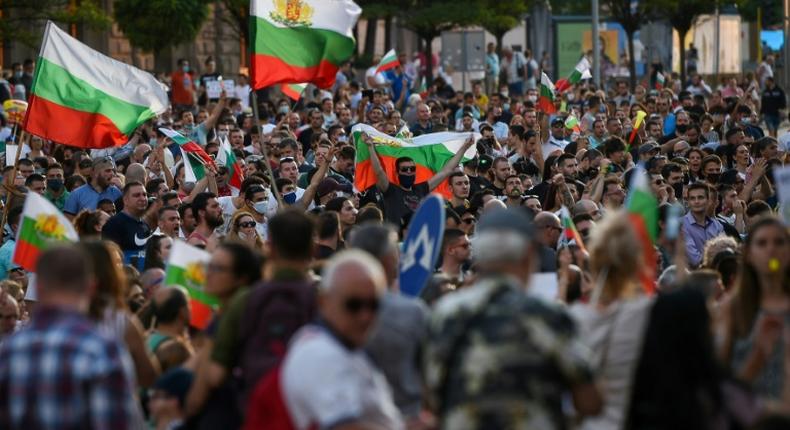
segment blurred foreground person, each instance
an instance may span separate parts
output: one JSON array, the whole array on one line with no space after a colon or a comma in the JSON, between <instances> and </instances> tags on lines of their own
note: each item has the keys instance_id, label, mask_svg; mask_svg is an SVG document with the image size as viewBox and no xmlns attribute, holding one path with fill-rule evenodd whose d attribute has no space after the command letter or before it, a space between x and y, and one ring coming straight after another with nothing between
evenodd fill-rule
<instances>
[{"instance_id":1,"label":"blurred foreground person","mask_svg":"<svg viewBox=\"0 0 790 430\"><path fill-rule=\"evenodd\" d=\"M581 415L597 414L601 409L601 398L593 383L593 377L588 360L588 351L579 341L574 323L563 309L526 294L525 288L536 265L536 246L532 221L525 212L515 209L503 209L484 214L478 226L474 246L474 258L479 277L472 286L442 297L436 305L430 327L426 358L426 376L431 404L443 429L566 429L562 405L563 393L570 392L575 409Z\"/></svg>"},{"instance_id":2,"label":"blurred foreground person","mask_svg":"<svg viewBox=\"0 0 790 430\"><path fill-rule=\"evenodd\" d=\"M142 421L135 400L132 364L119 341L102 335L99 328L87 316L93 288L92 270L88 257L76 247L56 247L48 250L39 257L37 265L37 305L30 324L7 339L0 348L0 429L122 429L141 428Z\"/></svg>"}]
</instances>

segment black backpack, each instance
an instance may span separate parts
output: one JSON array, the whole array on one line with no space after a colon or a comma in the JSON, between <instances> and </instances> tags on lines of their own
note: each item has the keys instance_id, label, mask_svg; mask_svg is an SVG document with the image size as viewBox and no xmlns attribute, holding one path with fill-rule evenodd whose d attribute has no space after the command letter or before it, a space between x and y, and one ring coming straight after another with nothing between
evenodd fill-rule
<instances>
[{"instance_id":1,"label":"black backpack","mask_svg":"<svg viewBox=\"0 0 790 430\"><path fill-rule=\"evenodd\" d=\"M278 366L286 354L289 341L297 330L314 319L316 315L316 286L305 281L295 281L291 282L261 282L250 293L241 322L239 337L242 341L239 360L239 367L234 373L239 384L240 406L244 409L249 394L265 374Z\"/></svg>"}]
</instances>

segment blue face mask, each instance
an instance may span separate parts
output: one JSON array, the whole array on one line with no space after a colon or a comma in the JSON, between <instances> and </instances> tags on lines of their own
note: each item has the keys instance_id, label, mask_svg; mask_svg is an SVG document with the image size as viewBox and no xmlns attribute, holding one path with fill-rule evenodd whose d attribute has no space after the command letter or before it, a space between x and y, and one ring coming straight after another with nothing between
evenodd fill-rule
<instances>
[{"instance_id":1,"label":"blue face mask","mask_svg":"<svg viewBox=\"0 0 790 430\"><path fill-rule=\"evenodd\" d=\"M188 66L183 66L182 69L184 73L188 73L190 69L190 67Z\"/></svg>"},{"instance_id":2,"label":"blue face mask","mask_svg":"<svg viewBox=\"0 0 790 430\"><path fill-rule=\"evenodd\" d=\"M289 192L291 193L284 194L283 197L284 202L290 205L294 204L295 203L297 199L296 192Z\"/></svg>"}]
</instances>

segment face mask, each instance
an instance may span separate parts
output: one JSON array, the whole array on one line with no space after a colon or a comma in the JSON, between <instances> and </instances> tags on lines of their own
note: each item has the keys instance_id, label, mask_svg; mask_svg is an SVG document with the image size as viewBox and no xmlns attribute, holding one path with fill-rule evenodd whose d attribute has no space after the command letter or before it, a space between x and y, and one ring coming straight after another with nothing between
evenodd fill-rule
<instances>
[{"instance_id":1,"label":"face mask","mask_svg":"<svg viewBox=\"0 0 790 430\"><path fill-rule=\"evenodd\" d=\"M217 135L219 139L224 139L228 137L229 133L226 131L219 131L218 130Z\"/></svg>"},{"instance_id":2,"label":"face mask","mask_svg":"<svg viewBox=\"0 0 790 430\"><path fill-rule=\"evenodd\" d=\"M675 197L678 199L682 199L683 185L683 183L677 183L672 185L672 187L674 191Z\"/></svg>"},{"instance_id":3,"label":"face mask","mask_svg":"<svg viewBox=\"0 0 790 430\"><path fill-rule=\"evenodd\" d=\"M268 208L268 200L264 200L262 201L256 202L253 204L253 208L257 213L261 214L265 214Z\"/></svg>"},{"instance_id":4,"label":"face mask","mask_svg":"<svg viewBox=\"0 0 790 430\"><path fill-rule=\"evenodd\" d=\"M744 125L749 125L751 123L751 119L747 117L743 117L745 118L742 118L741 123Z\"/></svg>"},{"instance_id":5,"label":"face mask","mask_svg":"<svg viewBox=\"0 0 790 430\"><path fill-rule=\"evenodd\" d=\"M413 185L415 181L416 176L414 175L407 175L399 174L398 177L400 185L405 188L411 188Z\"/></svg>"},{"instance_id":6,"label":"face mask","mask_svg":"<svg viewBox=\"0 0 790 430\"><path fill-rule=\"evenodd\" d=\"M47 188L55 192L59 192L63 187L64 185L64 181L60 179L48 179L46 183L47 184Z\"/></svg>"},{"instance_id":7,"label":"face mask","mask_svg":"<svg viewBox=\"0 0 790 430\"><path fill-rule=\"evenodd\" d=\"M154 147L157 145L157 141L156 137L152 137L149 141L149 146Z\"/></svg>"},{"instance_id":8,"label":"face mask","mask_svg":"<svg viewBox=\"0 0 790 430\"><path fill-rule=\"evenodd\" d=\"M14 72L14 77L17 78L21 78L23 76L23 72L21 71L18 71Z\"/></svg>"},{"instance_id":9,"label":"face mask","mask_svg":"<svg viewBox=\"0 0 790 430\"><path fill-rule=\"evenodd\" d=\"M527 96L527 100L533 102L533 103L537 101L537 96L532 95L528 95L530 96Z\"/></svg>"},{"instance_id":10,"label":"face mask","mask_svg":"<svg viewBox=\"0 0 790 430\"><path fill-rule=\"evenodd\" d=\"M507 91L502 91L501 93L503 97L507 97L509 96L509 92Z\"/></svg>"},{"instance_id":11,"label":"face mask","mask_svg":"<svg viewBox=\"0 0 790 430\"><path fill-rule=\"evenodd\" d=\"M37 174L42 175L45 173L45 169L41 168L38 168L33 171Z\"/></svg>"},{"instance_id":12,"label":"face mask","mask_svg":"<svg viewBox=\"0 0 790 430\"><path fill-rule=\"evenodd\" d=\"M510 109L510 104L508 103L504 103L503 106L503 110L505 111L509 111Z\"/></svg>"},{"instance_id":13,"label":"face mask","mask_svg":"<svg viewBox=\"0 0 790 430\"><path fill-rule=\"evenodd\" d=\"M567 93L567 95L566 97L568 101L573 101L575 98L575 94L573 93Z\"/></svg>"},{"instance_id":14,"label":"face mask","mask_svg":"<svg viewBox=\"0 0 790 430\"><path fill-rule=\"evenodd\" d=\"M296 192L289 192L291 193L284 194L283 197L284 202L288 204L293 204L295 203L297 199Z\"/></svg>"},{"instance_id":15,"label":"face mask","mask_svg":"<svg viewBox=\"0 0 790 430\"><path fill-rule=\"evenodd\" d=\"M340 135L337 137L337 141L340 142L346 142L348 141L348 137L345 135Z\"/></svg>"},{"instance_id":16,"label":"face mask","mask_svg":"<svg viewBox=\"0 0 790 430\"><path fill-rule=\"evenodd\" d=\"M688 127L686 124L678 124L676 127L677 131L681 133L685 133L687 131Z\"/></svg>"},{"instance_id":17,"label":"face mask","mask_svg":"<svg viewBox=\"0 0 790 430\"><path fill-rule=\"evenodd\" d=\"M184 73L188 73L190 69L190 67L188 66L184 66L183 65L182 70Z\"/></svg>"},{"instance_id":18,"label":"face mask","mask_svg":"<svg viewBox=\"0 0 790 430\"><path fill-rule=\"evenodd\" d=\"M284 114L289 112L289 106L285 105L281 105L283 106L279 106L278 111L280 113Z\"/></svg>"}]
</instances>

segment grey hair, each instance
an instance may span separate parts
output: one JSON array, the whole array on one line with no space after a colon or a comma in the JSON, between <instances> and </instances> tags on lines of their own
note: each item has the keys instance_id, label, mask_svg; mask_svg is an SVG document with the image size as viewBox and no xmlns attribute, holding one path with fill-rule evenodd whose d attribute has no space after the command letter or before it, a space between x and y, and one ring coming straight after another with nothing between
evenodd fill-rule
<instances>
[{"instance_id":1,"label":"grey hair","mask_svg":"<svg viewBox=\"0 0 790 430\"><path fill-rule=\"evenodd\" d=\"M490 230L476 234L472 241L472 245L473 259L476 264L505 263L517 263L523 260L530 248L531 244L530 240L522 235L517 234L512 231L501 229L503 230Z\"/></svg>"},{"instance_id":2,"label":"grey hair","mask_svg":"<svg viewBox=\"0 0 790 430\"><path fill-rule=\"evenodd\" d=\"M397 233L391 225L387 224L380 224L373 222L368 222L356 227L352 229L348 243L349 248L359 249L368 253L379 260L397 251Z\"/></svg>"},{"instance_id":3,"label":"grey hair","mask_svg":"<svg viewBox=\"0 0 790 430\"><path fill-rule=\"evenodd\" d=\"M383 293L386 289L387 284L386 277L384 270L380 263L367 252L352 249L341 252L332 257L322 271L323 276L321 280L320 287L322 291L327 292L343 284L343 279L339 278L343 268L350 266L357 268L368 276L375 285L378 292Z\"/></svg>"}]
</instances>

